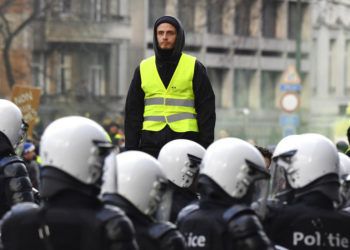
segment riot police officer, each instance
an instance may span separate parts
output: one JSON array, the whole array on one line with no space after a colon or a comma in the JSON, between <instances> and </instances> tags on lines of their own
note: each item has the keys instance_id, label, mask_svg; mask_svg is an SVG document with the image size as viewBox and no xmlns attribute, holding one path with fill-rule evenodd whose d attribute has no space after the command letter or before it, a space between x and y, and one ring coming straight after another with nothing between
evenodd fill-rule
<instances>
[{"instance_id":1,"label":"riot police officer","mask_svg":"<svg viewBox=\"0 0 350 250\"><path fill-rule=\"evenodd\" d=\"M213 250L232 249L273 249L263 230L261 223L255 213L250 207L250 203L258 197L262 198L264 193L267 195L267 183L269 178L269 174L266 169L264 160L260 152L253 146L247 142L237 138L225 138L216 141L208 147L203 159L198 181L198 188L201 198L197 204L192 204L184 208L180 213L178 217L178 226L180 231L185 235L188 249L209 249Z\"/></svg>"},{"instance_id":2,"label":"riot police officer","mask_svg":"<svg viewBox=\"0 0 350 250\"><path fill-rule=\"evenodd\" d=\"M180 250L185 249L185 242L183 237L172 222L160 221L160 219L165 219L163 214L168 214L171 204L171 199L166 191L167 181L166 177L161 169L160 164L155 158L141 151L126 151L117 155L117 168L109 167L105 172L105 176L102 191L102 198L105 203L119 207L124 210L135 226L137 241L140 249L147 250Z\"/></svg>"},{"instance_id":3,"label":"riot police officer","mask_svg":"<svg viewBox=\"0 0 350 250\"><path fill-rule=\"evenodd\" d=\"M6 211L8 211L13 204L15 204L26 201L33 201L32 185L29 178L24 162L20 157L16 155L16 151L20 150L26 136L27 126L23 120L21 111L15 104L7 100L0 99L0 217L2 217Z\"/></svg>"},{"instance_id":4,"label":"riot police officer","mask_svg":"<svg viewBox=\"0 0 350 250\"><path fill-rule=\"evenodd\" d=\"M88 249L92 250L109 249L138 249L134 236L134 230L131 222L120 209L107 207L98 199L102 177L103 164L105 159L113 147L105 130L95 122L87 118L76 116L69 116L53 121L45 130L40 141L40 151L43 167L42 171L41 194L43 201L42 206L24 203L13 207L5 216L2 228L2 238L5 249Z\"/></svg>"},{"instance_id":5,"label":"riot police officer","mask_svg":"<svg viewBox=\"0 0 350 250\"><path fill-rule=\"evenodd\" d=\"M178 214L182 208L186 206L190 203L198 200L198 196L196 190L197 179L201 161L204 156L205 150L201 145L193 141L185 139L178 139L169 142L163 146L159 154L158 159L165 174L169 181L169 188L171 193L172 199L170 214L170 221L175 222Z\"/></svg>"},{"instance_id":6,"label":"riot police officer","mask_svg":"<svg viewBox=\"0 0 350 250\"><path fill-rule=\"evenodd\" d=\"M285 137L277 145L273 155L272 174L273 172L273 188L278 191L272 193L271 198L279 198L281 193L284 201L277 206L272 206L264 223L265 228L268 235L275 244L290 249L348 249L350 245L350 234L349 230L350 220L349 216L336 210L336 205L340 203L339 188L339 157L335 145L327 138L319 134L304 134Z\"/></svg>"}]
</instances>

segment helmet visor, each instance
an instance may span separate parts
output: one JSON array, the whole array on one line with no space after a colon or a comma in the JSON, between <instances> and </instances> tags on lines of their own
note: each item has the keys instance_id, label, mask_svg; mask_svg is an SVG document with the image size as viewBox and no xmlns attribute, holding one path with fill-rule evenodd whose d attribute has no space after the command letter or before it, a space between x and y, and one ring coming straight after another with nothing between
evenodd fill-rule
<instances>
[{"instance_id":1,"label":"helmet visor","mask_svg":"<svg viewBox=\"0 0 350 250\"><path fill-rule=\"evenodd\" d=\"M147 213L157 220L163 221L167 221L170 217L170 213L172 204L172 193L168 186L168 181L162 177L158 177L153 186L153 190L151 192L150 197L151 195L149 206L149 212Z\"/></svg>"},{"instance_id":2,"label":"helmet visor","mask_svg":"<svg viewBox=\"0 0 350 250\"><path fill-rule=\"evenodd\" d=\"M266 202L269 191L269 181L270 175L267 170L264 166L259 166L247 160L246 159L246 163L249 168L248 174L247 178L250 179L251 187L248 189L250 190L248 195L250 204L255 210L259 210L258 214L261 213L265 213L266 209Z\"/></svg>"},{"instance_id":3,"label":"helmet visor","mask_svg":"<svg viewBox=\"0 0 350 250\"><path fill-rule=\"evenodd\" d=\"M292 156L294 156L297 150L293 150L286 153L273 159L270 169L271 169L271 176L270 187L269 200L276 201L282 203L287 203L291 200L292 190L288 182L287 175L287 168L288 170L292 160Z\"/></svg>"},{"instance_id":4,"label":"helmet visor","mask_svg":"<svg viewBox=\"0 0 350 250\"><path fill-rule=\"evenodd\" d=\"M187 154L189 161L182 169L181 171L182 173L182 181L181 179L180 187L186 188L193 187L195 179L199 176L198 175L199 171L201 162L202 159L193 155L189 154Z\"/></svg>"},{"instance_id":5,"label":"helmet visor","mask_svg":"<svg viewBox=\"0 0 350 250\"><path fill-rule=\"evenodd\" d=\"M114 147L111 143L102 141L98 141L94 140L93 142L93 146L91 150L91 154L88 160L89 167L90 171L90 180L88 180L88 183L94 183L100 185L102 184L102 176L103 168L105 163L105 159L112 153L114 156L114 153L112 152ZM111 156L111 157L109 165L114 165L114 167L116 166L116 162L115 157Z\"/></svg>"},{"instance_id":6,"label":"helmet visor","mask_svg":"<svg viewBox=\"0 0 350 250\"><path fill-rule=\"evenodd\" d=\"M13 147L17 155L21 155L23 151L24 143L25 142L27 137L27 133L29 126L22 118L22 122L21 127L19 131L18 137L18 141L13 145Z\"/></svg>"}]
</instances>

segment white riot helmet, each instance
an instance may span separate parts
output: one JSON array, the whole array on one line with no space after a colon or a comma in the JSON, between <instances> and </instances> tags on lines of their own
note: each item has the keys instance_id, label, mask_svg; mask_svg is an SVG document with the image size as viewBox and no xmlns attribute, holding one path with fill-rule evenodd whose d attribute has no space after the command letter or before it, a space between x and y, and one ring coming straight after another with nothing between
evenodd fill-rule
<instances>
[{"instance_id":1,"label":"white riot helmet","mask_svg":"<svg viewBox=\"0 0 350 250\"><path fill-rule=\"evenodd\" d=\"M237 199L243 198L248 192L249 188L258 183L259 180L268 181L269 175L265 167L265 162L263 157L259 151L254 146L247 142L237 138L224 138L216 141L209 146L205 154L200 172L201 175L205 175L211 178L218 185L230 196ZM267 195L267 190L261 190L255 189L256 192L261 191L261 193L256 195ZM261 187L268 187L267 182L261 185Z\"/></svg>"},{"instance_id":2,"label":"white riot helmet","mask_svg":"<svg viewBox=\"0 0 350 250\"><path fill-rule=\"evenodd\" d=\"M296 189L304 187L320 177L333 173L338 175L339 167L339 157L335 145L327 138L319 134L314 134L310 133L308 134L296 135L283 139L276 147L273 156L273 160L282 159L287 160L287 164L283 164L284 169L286 170L288 182L293 189Z\"/></svg>"},{"instance_id":3,"label":"white riot helmet","mask_svg":"<svg viewBox=\"0 0 350 250\"><path fill-rule=\"evenodd\" d=\"M338 181L339 165L339 157L335 145L327 138L319 134L307 133L309 134L295 135L286 137L279 142L276 147L273 156L273 162L271 168L273 173L272 184L272 193L271 198L277 197L279 193L286 193L290 190L299 190L303 191L299 195L305 194L310 191L302 189L308 186L309 190L319 191L330 197L334 197L334 200L338 199L338 196L334 190L328 189L322 189L321 185L315 185L315 187L310 187L309 185L314 182L325 176L333 175L331 182Z\"/></svg>"},{"instance_id":4,"label":"white riot helmet","mask_svg":"<svg viewBox=\"0 0 350 250\"><path fill-rule=\"evenodd\" d=\"M350 159L346 154L339 152L338 151L339 159L339 168L340 166L339 172L340 186L341 184L340 191L343 205L348 204L350 200Z\"/></svg>"},{"instance_id":5,"label":"white riot helmet","mask_svg":"<svg viewBox=\"0 0 350 250\"><path fill-rule=\"evenodd\" d=\"M89 184L100 185L102 174L104 160L110 153L113 147L106 131L97 123L87 118L78 116L70 116L58 119L50 124L45 130L42 136L40 146L40 154L43 166L49 166L57 168L67 173L85 184Z\"/></svg>"},{"instance_id":6,"label":"white riot helmet","mask_svg":"<svg viewBox=\"0 0 350 250\"><path fill-rule=\"evenodd\" d=\"M16 105L10 101L4 99L0 99L0 130L9 140L13 148L15 149L24 141L26 134L27 128L28 128L27 124L23 121L22 113Z\"/></svg>"},{"instance_id":7,"label":"white riot helmet","mask_svg":"<svg viewBox=\"0 0 350 250\"><path fill-rule=\"evenodd\" d=\"M159 154L158 159L161 164L162 168L168 179L176 185L182 188L187 188L191 186L199 170L200 164L203 158L205 153L205 149L199 144L193 141L185 139L178 139L169 142L162 147Z\"/></svg>"},{"instance_id":8,"label":"white riot helmet","mask_svg":"<svg viewBox=\"0 0 350 250\"><path fill-rule=\"evenodd\" d=\"M350 181L350 158L345 154L341 152L338 152L339 158L339 176L342 181Z\"/></svg>"},{"instance_id":9,"label":"white riot helmet","mask_svg":"<svg viewBox=\"0 0 350 250\"><path fill-rule=\"evenodd\" d=\"M118 169L118 187L115 187L114 192L119 194L125 198L144 214L151 216L154 216L157 211L160 207L163 200L163 196L166 190L167 182L166 176L161 169L160 163L153 157L141 151L128 151L120 153L116 156ZM112 192L112 187L106 189Z\"/></svg>"}]
</instances>

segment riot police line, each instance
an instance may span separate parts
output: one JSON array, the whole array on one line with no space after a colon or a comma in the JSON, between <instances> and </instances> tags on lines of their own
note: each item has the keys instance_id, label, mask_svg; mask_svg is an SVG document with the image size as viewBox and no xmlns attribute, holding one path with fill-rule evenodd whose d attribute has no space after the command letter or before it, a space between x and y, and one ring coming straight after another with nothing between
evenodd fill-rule
<instances>
[{"instance_id":1,"label":"riot police line","mask_svg":"<svg viewBox=\"0 0 350 250\"><path fill-rule=\"evenodd\" d=\"M26 129L20 109L10 101L0 99L0 173L1 249L43 249L47 250L66 249L210 249L214 250L231 249L350 249L349 181L350 177L350 159L342 153L338 153L332 141L322 135L310 133L285 137L277 145L273 153L271 167L267 168L263 157L257 148L245 141L237 138L226 138L217 140L206 149L192 141L182 139L170 141L161 149L158 159L140 151L116 152L105 130L97 123L85 117L69 116L55 120L45 129L40 142L40 155L43 164L39 196L33 192L24 161L17 155L25 137Z\"/></svg>"}]
</instances>

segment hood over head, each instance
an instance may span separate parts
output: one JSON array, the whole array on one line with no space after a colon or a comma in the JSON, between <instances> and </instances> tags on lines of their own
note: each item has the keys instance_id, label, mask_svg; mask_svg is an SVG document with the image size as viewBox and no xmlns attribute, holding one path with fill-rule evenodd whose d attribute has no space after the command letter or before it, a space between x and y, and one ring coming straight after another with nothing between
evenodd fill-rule
<instances>
[{"instance_id":1,"label":"hood over head","mask_svg":"<svg viewBox=\"0 0 350 250\"><path fill-rule=\"evenodd\" d=\"M154 26L153 45L153 46L155 53L156 58L158 59L169 60L174 59L180 56L182 52L185 42L185 36L184 31L182 25L180 21L174 17L170 16L163 16L159 18L155 22ZM168 23L172 25L176 28L177 32L177 36L175 46L173 49L169 50L163 50L158 47L157 37L156 32L158 26L163 23Z\"/></svg>"}]
</instances>

